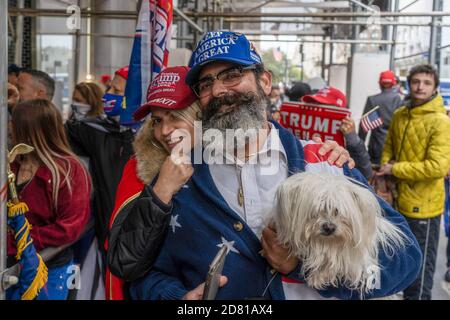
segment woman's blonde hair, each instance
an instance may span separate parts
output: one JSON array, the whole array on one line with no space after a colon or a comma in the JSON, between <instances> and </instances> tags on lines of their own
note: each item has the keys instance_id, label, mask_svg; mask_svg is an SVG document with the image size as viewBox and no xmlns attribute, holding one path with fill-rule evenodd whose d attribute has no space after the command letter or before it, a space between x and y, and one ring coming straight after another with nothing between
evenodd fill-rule
<instances>
[{"instance_id":1,"label":"woman's blonde hair","mask_svg":"<svg viewBox=\"0 0 450 320\"><path fill-rule=\"evenodd\" d=\"M194 122L200 120L201 118L201 109L199 104L196 100L193 104L186 108L177 110L171 110L170 112L177 118L181 119L190 124L194 126ZM153 131L152 129L150 138L152 142L152 144L156 144L158 147L163 148L159 143L154 137ZM152 126L151 122L147 125Z\"/></svg>"},{"instance_id":2,"label":"woman's blonde hair","mask_svg":"<svg viewBox=\"0 0 450 320\"><path fill-rule=\"evenodd\" d=\"M78 162L83 168L86 183L90 185L90 178L84 167L73 152L72 152L68 142L61 114L54 104L47 100L39 99L19 103L14 109L12 115L12 120L13 138L14 144L24 143L34 147L33 155L44 165L50 170L52 177L52 198L55 208L57 208L59 191L62 184L67 184L70 193L72 193L72 187L70 179L72 172L71 164L70 160Z\"/></svg>"},{"instance_id":3,"label":"woman's blonde hair","mask_svg":"<svg viewBox=\"0 0 450 320\"><path fill-rule=\"evenodd\" d=\"M133 144L134 149L137 162L137 174L141 181L147 184L150 183L155 176L160 170L161 166L169 154L158 141L154 137L153 123L149 118L143 125L137 134ZM171 111L175 117L182 119L188 123L193 125L196 120L200 119L201 113L200 107L196 101L193 105L181 110Z\"/></svg>"},{"instance_id":4,"label":"woman's blonde hair","mask_svg":"<svg viewBox=\"0 0 450 320\"><path fill-rule=\"evenodd\" d=\"M193 125L195 121L199 120L201 117L201 111L199 103L196 101L190 106L184 109L177 110L173 110L172 113L178 118L180 118Z\"/></svg>"}]
</instances>

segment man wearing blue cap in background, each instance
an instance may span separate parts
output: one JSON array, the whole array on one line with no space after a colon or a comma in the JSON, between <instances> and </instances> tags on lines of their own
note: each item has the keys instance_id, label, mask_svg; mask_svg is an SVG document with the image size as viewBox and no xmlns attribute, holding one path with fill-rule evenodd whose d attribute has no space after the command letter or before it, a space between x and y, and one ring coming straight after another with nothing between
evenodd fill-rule
<instances>
[{"instance_id":1,"label":"man wearing blue cap in background","mask_svg":"<svg viewBox=\"0 0 450 320\"><path fill-rule=\"evenodd\" d=\"M191 69L186 80L198 96L202 109L203 130L213 129L225 135L228 129L248 131L253 129L260 130L260 134L255 136L249 135L243 156L236 156L233 164L208 163L194 164L194 174L186 186L174 197L171 227L158 259L149 274L131 286L131 296L136 299L183 299L194 300L202 298L205 278L210 264L220 247L227 246L228 252L220 283L217 299L245 299L250 298L285 299L282 283L282 277L298 281L301 261L289 256L288 249L277 242L275 230L263 227L266 213L272 208L276 189L290 174L304 170L303 144L278 124L267 120L268 95L272 85L271 75L264 67L261 59L253 46L244 35L226 31L208 32L199 43L193 54L189 65ZM420 267L421 253L403 217L381 201L387 218L399 226L412 242L392 258L380 250L381 286L364 297L368 298L390 295L408 286L415 279ZM329 162L342 167L348 159L348 153L333 142L326 142L322 148L321 154L331 151ZM359 293L344 287L330 287L318 292L317 297L349 299L359 298ZM221 148L228 161L231 150L232 159L238 150L229 148L228 142L220 144L214 141L204 141L204 149L208 150L212 146ZM264 172L265 164L260 161L264 157L279 160L271 164L277 169L269 174ZM359 172L350 170L347 165L343 167L346 174L366 183Z\"/></svg>"}]
</instances>

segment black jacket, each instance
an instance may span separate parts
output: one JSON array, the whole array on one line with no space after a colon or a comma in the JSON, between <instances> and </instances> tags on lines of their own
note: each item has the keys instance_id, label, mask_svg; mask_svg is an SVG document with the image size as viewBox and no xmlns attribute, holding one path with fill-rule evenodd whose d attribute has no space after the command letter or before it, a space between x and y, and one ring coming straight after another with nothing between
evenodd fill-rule
<instances>
[{"instance_id":1,"label":"black jacket","mask_svg":"<svg viewBox=\"0 0 450 320\"><path fill-rule=\"evenodd\" d=\"M346 143L346 147L351 157L355 161L356 167L364 176L366 179L370 179L372 175L372 171L371 160L368 152L364 143L358 136L355 131L349 134L344 135Z\"/></svg>"},{"instance_id":2,"label":"black jacket","mask_svg":"<svg viewBox=\"0 0 450 320\"><path fill-rule=\"evenodd\" d=\"M393 89L384 89L380 94L368 97L363 114L368 112L375 107L380 105L380 107L377 111L380 116L383 120L383 125L373 130L370 138L368 150L372 163L379 164L380 162L385 140L393 114L395 110L403 105L403 100L398 92ZM367 134L360 125L359 132L359 137L365 142Z\"/></svg>"},{"instance_id":3,"label":"black jacket","mask_svg":"<svg viewBox=\"0 0 450 320\"><path fill-rule=\"evenodd\" d=\"M139 196L124 206L121 210L114 222L110 231L109 243L107 255L107 261L111 272L116 276L126 281L131 282L145 275L151 268L158 255L165 238L171 219L171 214L172 206L161 202L153 192L151 186L146 186Z\"/></svg>"},{"instance_id":4,"label":"black jacket","mask_svg":"<svg viewBox=\"0 0 450 320\"><path fill-rule=\"evenodd\" d=\"M116 190L121 178L123 169L128 160L134 153L132 145L134 137L134 130L120 126L118 122L113 119L104 117L99 117L95 118L88 118L82 121L72 120L68 121L65 126L70 144L73 150L78 156L89 158L89 168L92 178L94 193L92 210L95 220L96 235L100 244L103 244L107 236L109 223L111 214L114 208Z\"/></svg>"}]
</instances>

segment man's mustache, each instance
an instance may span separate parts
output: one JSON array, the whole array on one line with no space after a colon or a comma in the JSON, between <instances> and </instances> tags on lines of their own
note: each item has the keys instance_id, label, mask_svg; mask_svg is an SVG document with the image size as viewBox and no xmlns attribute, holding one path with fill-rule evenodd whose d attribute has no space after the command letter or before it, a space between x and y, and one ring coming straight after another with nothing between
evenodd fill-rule
<instances>
[{"instance_id":1,"label":"man's mustache","mask_svg":"<svg viewBox=\"0 0 450 320\"><path fill-rule=\"evenodd\" d=\"M203 115L202 116L203 120L209 120L213 118L219 118L222 116L229 114L233 110L229 110L223 113L219 113L219 111L223 106L228 105L235 105L238 107L249 104L254 102L256 98L255 94L251 92L244 94L229 93L220 97L213 98L207 106L203 111Z\"/></svg>"}]
</instances>

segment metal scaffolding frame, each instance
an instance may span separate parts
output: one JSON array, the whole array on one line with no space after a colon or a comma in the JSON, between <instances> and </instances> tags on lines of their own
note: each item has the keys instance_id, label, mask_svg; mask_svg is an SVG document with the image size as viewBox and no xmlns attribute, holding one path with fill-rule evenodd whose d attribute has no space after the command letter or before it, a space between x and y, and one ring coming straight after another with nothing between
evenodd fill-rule
<instances>
[{"instance_id":1,"label":"metal scaffolding frame","mask_svg":"<svg viewBox=\"0 0 450 320\"><path fill-rule=\"evenodd\" d=\"M398 25L393 25L392 28L392 40L394 43L391 48L390 53L390 69L393 70L395 66L395 53L396 49L395 42L397 38L397 34L398 28L397 30ZM394 7L394 11L397 12L399 11L400 0L395 0Z\"/></svg>"},{"instance_id":2,"label":"metal scaffolding frame","mask_svg":"<svg viewBox=\"0 0 450 320\"><path fill-rule=\"evenodd\" d=\"M221 19L221 25L223 22L274 23L305 24L320 25L349 25L354 26L367 25L367 21L331 20L325 20L322 18L337 17L357 18L355 17L369 17L373 16L373 12L364 12L360 11L348 12L295 13L261 13L243 12L222 13L208 12L204 13L188 12L184 12L178 8L174 8L174 13L178 16L177 20L182 20L187 22L195 31L193 39L197 39L197 33L202 33L205 31L194 21L200 21L212 17ZM130 19L135 20L137 17L137 12L131 11L115 11L93 10L85 9L81 11L81 17L88 18L95 17L101 19ZM10 8L8 13L12 16L53 17L66 17L70 15L66 10L52 9L26 9ZM412 12L407 13L395 11L393 12L382 12L376 13L383 17L437 17L450 16L450 12ZM395 32L396 26L413 26L433 28L438 28L450 27L450 24L444 24L433 20L429 23L421 23L390 21L379 21L380 26L392 26ZM297 35L305 37L308 36L319 36L323 35L316 32L309 33L304 31L284 31L252 31L248 34L255 35ZM339 43L366 44L366 42L355 42L355 40L339 39L320 40L314 39L307 42L326 43ZM298 18L298 17L309 18L320 17L320 20L268 20L267 17ZM392 40L387 39L379 40L372 44L392 45L394 49L396 44L399 44L394 37ZM91 34L96 37L125 37L123 36ZM84 36L92 35L85 33Z\"/></svg>"},{"instance_id":3,"label":"metal scaffolding frame","mask_svg":"<svg viewBox=\"0 0 450 320\"><path fill-rule=\"evenodd\" d=\"M436 64L436 56L437 38L438 28L436 25L436 19L438 19L438 17L433 17L432 20L432 24L430 37L429 58L429 62L432 66ZM433 0L433 9L434 11L438 10L440 4L440 0Z\"/></svg>"},{"instance_id":4,"label":"metal scaffolding frame","mask_svg":"<svg viewBox=\"0 0 450 320\"><path fill-rule=\"evenodd\" d=\"M236 12L230 13L215 13L211 12L205 13L185 12L186 16L199 18L206 17L241 18L247 18L251 17L256 18L261 18L265 17L272 18L278 17L283 18L356 18L373 17L374 13L372 12L361 12L333 12L311 13L296 13L290 12L278 13L240 13ZM441 17L450 16L450 12L436 12L380 12L376 15L383 18L386 17Z\"/></svg>"},{"instance_id":5,"label":"metal scaffolding frame","mask_svg":"<svg viewBox=\"0 0 450 320\"><path fill-rule=\"evenodd\" d=\"M17 17L15 33L16 37L15 46L15 58L14 63L17 65L22 65L22 61L23 39L23 32L24 16L20 15ZM24 6L24 0L18 0L17 5L19 9L19 10L23 10Z\"/></svg>"},{"instance_id":6,"label":"metal scaffolding frame","mask_svg":"<svg viewBox=\"0 0 450 320\"><path fill-rule=\"evenodd\" d=\"M204 30L199 26L192 20L188 17L180 10L178 8L174 7L174 12L179 16L191 26L199 32L202 33L204 33Z\"/></svg>"},{"instance_id":7,"label":"metal scaffolding frame","mask_svg":"<svg viewBox=\"0 0 450 320\"><path fill-rule=\"evenodd\" d=\"M176 20L183 20L195 30L194 35L194 43L197 38L199 32L201 35L205 30L195 22L204 20L211 17L221 19L220 23L221 25L225 22L256 23L273 23L325 25L342 25L359 26L367 25L367 21L343 20L324 20L323 18L332 17L336 18L341 17L353 18L360 17L369 17L373 16L373 12L364 12L360 11L348 12L297 13L254 13L248 12L218 13L210 12L204 13L186 12L174 7L174 13L178 16ZM53 9L28 9L10 8L8 13L12 16L53 17L67 17L71 14L65 10ZM81 11L81 17L88 18L95 17L101 19L128 19L135 20L137 17L137 12L131 11L106 11L85 9ZM450 27L450 24L444 24L433 19L428 23L399 22L394 20L378 22L382 26L393 26L393 37L397 26L410 26L427 27L432 29L439 28ZM450 16L450 12L421 12L407 13L395 11L393 12L384 12L376 13L383 17L437 17ZM251 35L288 35L315 36L320 36L318 33L312 32L308 34L304 31L281 31L264 31L258 32L252 31ZM392 45L394 50L397 43L395 37L391 40L385 39L381 40L373 44L379 44ZM335 43L350 43L357 44L347 39L328 39ZM288 18L297 18L299 17L310 18L319 17L323 19L317 20L293 20ZM311 42L324 43L323 40L307 40ZM264 19L269 17L269 18L282 17L283 20ZM103 35L106 37L116 37L113 35ZM90 36L90 34L82 34L86 36ZM99 36L101 35L95 34L92 36Z\"/></svg>"},{"instance_id":8,"label":"metal scaffolding frame","mask_svg":"<svg viewBox=\"0 0 450 320\"><path fill-rule=\"evenodd\" d=\"M225 18L223 22L240 23L271 23L288 24L292 24L331 25L367 25L367 21L358 21L336 20L279 20L274 20L266 19L262 20L259 18L237 19L235 18ZM380 21L379 24L381 26L404 26L427 27L431 27L433 22L427 23L398 22L392 21L393 22ZM440 22L436 22L435 25L439 27L450 27L450 24L445 24Z\"/></svg>"},{"instance_id":9,"label":"metal scaffolding frame","mask_svg":"<svg viewBox=\"0 0 450 320\"><path fill-rule=\"evenodd\" d=\"M314 43L337 44L354 44L387 45L391 45L395 43L390 40L361 40L341 39L323 40L315 39L317 40L299 39L292 40L284 39L263 39L253 38L249 36L249 40L255 42L287 42L292 43ZM78 36L88 36L102 38L110 38L131 39L135 37L132 35L116 35L112 34L86 33L79 33ZM173 40L184 40L193 41L195 37L172 37ZM60 33L45 33L45 35L63 35ZM396 45L401 45L405 44L405 42L395 42ZM39 33L36 35L44 35Z\"/></svg>"},{"instance_id":10,"label":"metal scaffolding frame","mask_svg":"<svg viewBox=\"0 0 450 320\"><path fill-rule=\"evenodd\" d=\"M201 13L189 11L182 12L178 10L174 13L181 12L187 17L194 18L268 18L346 18L365 18L371 17L375 14L372 12L330 12L308 13L278 12L274 13L228 12L205 12ZM64 10L56 9L27 9L10 8L9 13L14 16L19 15L28 16L53 17L67 17L71 15ZM81 17L95 16L97 18L120 19L131 19L135 20L137 17L137 12L133 11L116 11L94 10L81 10ZM380 12L376 14L382 17L441 17L450 16L450 12L437 11L429 12L402 12Z\"/></svg>"}]
</instances>

